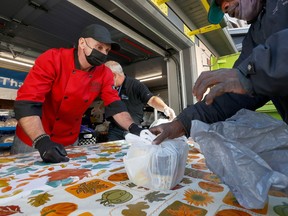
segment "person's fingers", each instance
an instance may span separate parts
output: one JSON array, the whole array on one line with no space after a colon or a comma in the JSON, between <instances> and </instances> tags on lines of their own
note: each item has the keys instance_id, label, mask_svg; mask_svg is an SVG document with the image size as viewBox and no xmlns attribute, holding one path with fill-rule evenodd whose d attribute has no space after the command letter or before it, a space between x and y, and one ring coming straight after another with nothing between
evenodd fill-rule
<instances>
[{"instance_id":1,"label":"person's fingers","mask_svg":"<svg viewBox=\"0 0 288 216\"><path fill-rule=\"evenodd\" d=\"M55 152L52 157L52 154L50 157L51 162L53 163L68 162L69 160L69 158L65 156L63 156L59 154L58 154Z\"/></svg>"},{"instance_id":2,"label":"person's fingers","mask_svg":"<svg viewBox=\"0 0 288 216\"><path fill-rule=\"evenodd\" d=\"M210 72L210 74L205 73L202 77L200 75L200 79L198 78L196 82L194 87L193 88L193 93L197 100L200 101L202 100L204 94L207 90L209 88L213 86L218 83L219 83L218 79L219 79L216 73Z\"/></svg>"},{"instance_id":3,"label":"person's fingers","mask_svg":"<svg viewBox=\"0 0 288 216\"><path fill-rule=\"evenodd\" d=\"M205 98L205 102L207 105L211 105L216 97L224 93L225 91L224 87L225 88L223 83L219 84L216 85L212 87L214 88L210 88L210 90L208 94L207 94Z\"/></svg>"},{"instance_id":4,"label":"person's fingers","mask_svg":"<svg viewBox=\"0 0 288 216\"><path fill-rule=\"evenodd\" d=\"M65 149L62 145L60 145L55 148L59 153L59 154L63 156L67 156L67 153Z\"/></svg>"},{"instance_id":5,"label":"person's fingers","mask_svg":"<svg viewBox=\"0 0 288 216\"><path fill-rule=\"evenodd\" d=\"M65 156L68 154L66 153L66 155L63 155L63 151L60 153L58 146L55 148L53 148L49 150L45 153L46 154L42 156L44 157L42 158L44 162L54 163L67 162L69 161L69 158ZM66 152L65 149L63 148L65 152Z\"/></svg>"},{"instance_id":6,"label":"person's fingers","mask_svg":"<svg viewBox=\"0 0 288 216\"><path fill-rule=\"evenodd\" d=\"M152 144L156 144L157 145L164 141L166 139L172 139L185 135L185 130L183 126L180 122L179 120L174 120L174 121L157 126L149 129L153 134L157 135L157 137L153 140Z\"/></svg>"},{"instance_id":7,"label":"person's fingers","mask_svg":"<svg viewBox=\"0 0 288 216\"><path fill-rule=\"evenodd\" d=\"M58 163L62 161L59 159L59 155L60 156L58 152L54 150L53 151L49 150L42 156L42 158L44 162L53 163Z\"/></svg>"},{"instance_id":8,"label":"person's fingers","mask_svg":"<svg viewBox=\"0 0 288 216\"><path fill-rule=\"evenodd\" d=\"M202 85L204 78L202 78L206 76L201 74L196 81L192 90L193 95L196 97L197 101L200 101L202 99L203 95L203 94L200 93L199 89L203 84Z\"/></svg>"},{"instance_id":9,"label":"person's fingers","mask_svg":"<svg viewBox=\"0 0 288 216\"><path fill-rule=\"evenodd\" d=\"M176 118L176 114L175 114L174 110L171 109L171 115L169 120L171 121L172 120L175 118Z\"/></svg>"},{"instance_id":10,"label":"person's fingers","mask_svg":"<svg viewBox=\"0 0 288 216\"><path fill-rule=\"evenodd\" d=\"M174 113L172 109L170 110L169 111L169 115L168 113L169 121L171 121L174 117Z\"/></svg>"},{"instance_id":11,"label":"person's fingers","mask_svg":"<svg viewBox=\"0 0 288 216\"><path fill-rule=\"evenodd\" d=\"M154 134L157 135L163 131L163 129L161 127L157 126L149 128L149 131Z\"/></svg>"},{"instance_id":12,"label":"person's fingers","mask_svg":"<svg viewBox=\"0 0 288 216\"><path fill-rule=\"evenodd\" d=\"M70 159L68 157L64 157L62 161L60 162L68 162Z\"/></svg>"},{"instance_id":13,"label":"person's fingers","mask_svg":"<svg viewBox=\"0 0 288 216\"><path fill-rule=\"evenodd\" d=\"M158 145L164 141L167 137L166 133L164 132L160 133L153 141L152 144Z\"/></svg>"},{"instance_id":14,"label":"person's fingers","mask_svg":"<svg viewBox=\"0 0 288 216\"><path fill-rule=\"evenodd\" d=\"M202 72L198 78L197 79L194 85L194 88L192 89L196 89L195 90L199 88L200 85L201 87L203 80L205 80L206 79L208 75L207 72L206 70L206 72Z\"/></svg>"},{"instance_id":15,"label":"person's fingers","mask_svg":"<svg viewBox=\"0 0 288 216\"><path fill-rule=\"evenodd\" d=\"M152 144L154 144L158 145L166 139L168 135L167 134L166 130L163 128L163 124L162 126L156 126L149 129L150 132L158 136L153 140Z\"/></svg>"}]
</instances>

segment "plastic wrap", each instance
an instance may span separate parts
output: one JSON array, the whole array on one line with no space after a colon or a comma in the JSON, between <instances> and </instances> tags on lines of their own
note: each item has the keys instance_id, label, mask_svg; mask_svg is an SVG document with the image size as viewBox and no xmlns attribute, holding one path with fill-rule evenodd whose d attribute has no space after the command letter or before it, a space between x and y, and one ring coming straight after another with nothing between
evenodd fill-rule
<instances>
[{"instance_id":1,"label":"plastic wrap","mask_svg":"<svg viewBox=\"0 0 288 216\"><path fill-rule=\"evenodd\" d=\"M206 163L209 169L220 177L223 182L228 186L238 201L243 207L251 209L258 209L263 208L268 198L268 191L272 186L279 189L288 191L288 126L282 121L277 120L265 114L263 114L243 109L225 121L212 124L207 124L197 120L192 120L191 133L191 137L199 144L201 151L206 159Z\"/></svg>"}]
</instances>

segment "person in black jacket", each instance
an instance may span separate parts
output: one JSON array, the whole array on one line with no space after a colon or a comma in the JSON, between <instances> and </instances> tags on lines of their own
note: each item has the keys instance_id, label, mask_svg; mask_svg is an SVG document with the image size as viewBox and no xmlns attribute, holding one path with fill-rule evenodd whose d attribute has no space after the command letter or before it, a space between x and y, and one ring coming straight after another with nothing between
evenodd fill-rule
<instances>
[{"instance_id":1,"label":"person in black jacket","mask_svg":"<svg viewBox=\"0 0 288 216\"><path fill-rule=\"evenodd\" d=\"M174 110L167 105L160 97L154 96L146 86L138 80L131 77L125 75L121 66L118 62L113 61L109 61L104 64L113 72L114 78L114 87L116 88L121 99L125 104L129 113L137 125L140 125L143 120L144 111L143 109L147 104L152 107L159 111L163 112L169 119L169 120L173 120L176 116ZM117 122L110 118L111 124L110 122L108 133L108 141L120 140L125 139L125 134L128 132L118 125Z\"/></svg>"},{"instance_id":2,"label":"person in black jacket","mask_svg":"<svg viewBox=\"0 0 288 216\"><path fill-rule=\"evenodd\" d=\"M284 121L288 124L288 71L286 63L288 54L288 6L287 1L279 0L213 0L208 15L209 22L215 24L221 21L226 12L232 17L245 20L251 25L248 32L243 41L242 51L232 69L220 69L215 71L203 72L197 80L193 88L193 93L199 102L190 106L181 112L173 122L155 127L150 129L152 133L160 135L154 140L154 144L158 144L167 138L174 138L183 135L189 135L191 127L191 120L197 119L207 123L212 123L225 120L233 115L238 111L243 108L251 110L255 110L271 100ZM203 94L204 94L209 87L210 91L203 100Z\"/></svg>"}]
</instances>

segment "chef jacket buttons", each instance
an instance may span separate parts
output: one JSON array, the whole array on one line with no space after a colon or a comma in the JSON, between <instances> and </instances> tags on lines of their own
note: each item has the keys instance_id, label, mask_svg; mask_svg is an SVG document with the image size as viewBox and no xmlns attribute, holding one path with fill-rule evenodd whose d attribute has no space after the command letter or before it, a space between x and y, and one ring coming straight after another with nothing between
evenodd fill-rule
<instances>
[{"instance_id":1,"label":"chef jacket buttons","mask_svg":"<svg viewBox=\"0 0 288 216\"><path fill-rule=\"evenodd\" d=\"M61 119L58 117L57 116L56 121L59 121Z\"/></svg>"},{"instance_id":2,"label":"chef jacket buttons","mask_svg":"<svg viewBox=\"0 0 288 216\"><path fill-rule=\"evenodd\" d=\"M74 70L73 69L72 74L76 74L76 70Z\"/></svg>"},{"instance_id":3,"label":"chef jacket buttons","mask_svg":"<svg viewBox=\"0 0 288 216\"><path fill-rule=\"evenodd\" d=\"M85 103L89 102L87 101L89 100L84 100Z\"/></svg>"},{"instance_id":4,"label":"chef jacket buttons","mask_svg":"<svg viewBox=\"0 0 288 216\"><path fill-rule=\"evenodd\" d=\"M72 133L74 132L70 132L70 135L74 134Z\"/></svg>"},{"instance_id":5,"label":"chef jacket buttons","mask_svg":"<svg viewBox=\"0 0 288 216\"><path fill-rule=\"evenodd\" d=\"M68 96L64 96L64 99L68 99Z\"/></svg>"}]
</instances>

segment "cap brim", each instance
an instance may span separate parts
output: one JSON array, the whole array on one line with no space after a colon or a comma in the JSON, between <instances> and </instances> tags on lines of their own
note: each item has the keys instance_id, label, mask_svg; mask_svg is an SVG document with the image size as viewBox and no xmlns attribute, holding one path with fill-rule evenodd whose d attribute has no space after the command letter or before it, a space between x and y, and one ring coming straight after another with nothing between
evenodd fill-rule
<instances>
[{"instance_id":1,"label":"cap brim","mask_svg":"<svg viewBox=\"0 0 288 216\"><path fill-rule=\"evenodd\" d=\"M121 49L120 45L111 39L111 35L107 28L104 27L104 26L96 24L91 24L83 29L80 35L80 37L87 38L92 38L97 41L108 44L111 44L111 49L116 51Z\"/></svg>"},{"instance_id":2,"label":"cap brim","mask_svg":"<svg viewBox=\"0 0 288 216\"><path fill-rule=\"evenodd\" d=\"M215 2L215 0L212 0L208 14L208 21L212 24L219 24L223 18L224 14L221 9Z\"/></svg>"},{"instance_id":3,"label":"cap brim","mask_svg":"<svg viewBox=\"0 0 288 216\"><path fill-rule=\"evenodd\" d=\"M118 51L121 49L121 46L117 43L114 41L110 40L106 38L102 40L100 39L101 40L94 38L96 40L103 43L110 44L111 44L111 50Z\"/></svg>"},{"instance_id":4,"label":"cap brim","mask_svg":"<svg viewBox=\"0 0 288 216\"><path fill-rule=\"evenodd\" d=\"M118 43L112 42L111 45L111 50L118 51L122 48L121 47Z\"/></svg>"}]
</instances>

